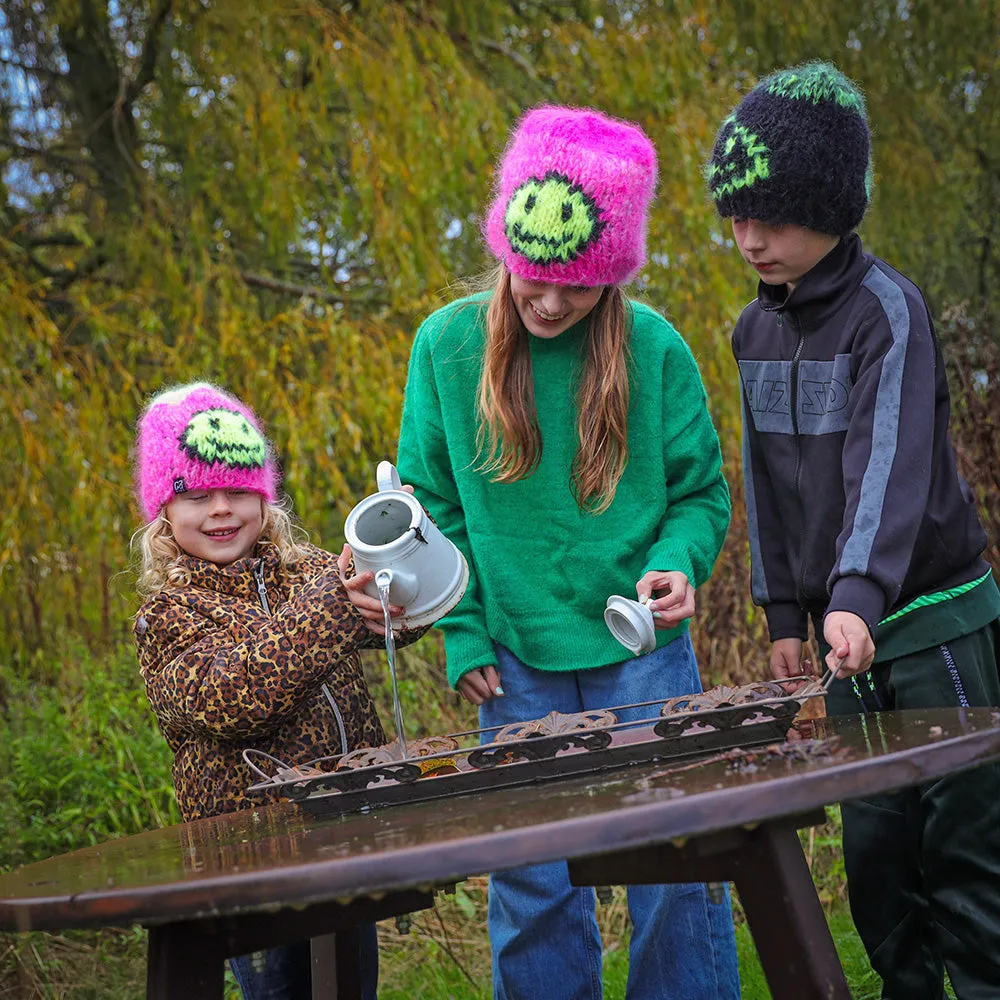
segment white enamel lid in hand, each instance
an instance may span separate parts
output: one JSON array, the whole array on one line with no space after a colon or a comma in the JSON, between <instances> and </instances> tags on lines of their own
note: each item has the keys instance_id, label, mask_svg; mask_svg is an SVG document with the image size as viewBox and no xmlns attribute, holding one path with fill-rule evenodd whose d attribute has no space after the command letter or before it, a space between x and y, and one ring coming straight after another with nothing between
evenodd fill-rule
<instances>
[{"instance_id":1,"label":"white enamel lid in hand","mask_svg":"<svg viewBox=\"0 0 1000 1000\"><path fill-rule=\"evenodd\" d=\"M376 474L376 480L379 492L383 492L395 490L400 490L402 485L400 477L396 468L389 460L384 460L378 463Z\"/></svg>"},{"instance_id":2,"label":"white enamel lid in hand","mask_svg":"<svg viewBox=\"0 0 1000 1000\"><path fill-rule=\"evenodd\" d=\"M656 646L655 628L652 613L645 604L622 596L614 595L608 598L604 615L605 622L614 637L634 654L639 655L651 652Z\"/></svg>"}]
</instances>

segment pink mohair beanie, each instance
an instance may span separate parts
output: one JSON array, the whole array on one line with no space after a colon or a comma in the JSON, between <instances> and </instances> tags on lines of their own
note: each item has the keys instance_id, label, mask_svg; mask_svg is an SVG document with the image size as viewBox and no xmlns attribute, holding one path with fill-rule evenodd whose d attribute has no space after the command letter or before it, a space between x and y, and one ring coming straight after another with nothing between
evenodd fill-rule
<instances>
[{"instance_id":1,"label":"pink mohair beanie","mask_svg":"<svg viewBox=\"0 0 1000 1000\"><path fill-rule=\"evenodd\" d=\"M488 248L512 273L530 281L587 286L625 283L645 264L647 216L657 177L656 152L646 135L639 127L593 110L544 105L525 114L510 139L499 165L494 198L483 228Z\"/></svg>"},{"instance_id":2,"label":"pink mohair beanie","mask_svg":"<svg viewBox=\"0 0 1000 1000\"><path fill-rule=\"evenodd\" d=\"M135 480L138 497L148 522L154 520L164 505L175 496L196 489L243 489L261 494L269 502L276 499L278 480L277 467L271 449L252 410L222 389L206 383L192 383L165 390L151 398L138 422Z\"/></svg>"}]
</instances>

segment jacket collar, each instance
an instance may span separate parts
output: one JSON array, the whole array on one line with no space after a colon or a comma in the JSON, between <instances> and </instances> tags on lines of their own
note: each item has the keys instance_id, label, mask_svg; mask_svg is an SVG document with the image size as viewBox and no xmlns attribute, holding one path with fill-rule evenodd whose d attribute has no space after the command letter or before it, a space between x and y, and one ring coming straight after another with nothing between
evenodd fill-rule
<instances>
[{"instance_id":1,"label":"jacket collar","mask_svg":"<svg viewBox=\"0 0 1000 1000\"><path fill-rule=\"evenodd\" d=\"M189 572L191 585L204 589L257 601L257 582L254 571L260 569L266 589L272 589L277 585L280 574L280 564L276 547L268 542L258 542L249 555L226 566L220 566L212 562L187 555L181 557L180 562Z\"/></svg>"},{"instance_id":2,"label":"jacket collar","mask_svg":"<svg viewBox=\"0 0 1000 1000\"><path fill-rule=\"evenodd\" d=\"M757 300L761 309L769 312L792 313L804 329L815 329L837 310L854 291L868 270L872 260L863 252L860 239L855 232L844 238L803 277L792 292L788 294L786 285L767 285L762 281L758 282Z\"/></svg>"}]
</instances>

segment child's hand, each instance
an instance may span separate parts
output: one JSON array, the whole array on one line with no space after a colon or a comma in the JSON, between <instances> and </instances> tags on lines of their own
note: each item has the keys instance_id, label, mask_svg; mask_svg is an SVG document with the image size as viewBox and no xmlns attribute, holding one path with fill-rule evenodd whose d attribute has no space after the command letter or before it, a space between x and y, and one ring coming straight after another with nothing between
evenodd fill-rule
<instances>
[{"instance_id":1,"label":"child's hand","mask_svg":"<svg viewBox=\"0 0 1000 1000\"><path fill-rule=\"evenodd\" d=\"M803 641L797 638L782 638L774 641L771 647L770 660L770 667L773 677L780 681L805 673L812 673L811 666L807 661L802 661L802 653ZM793 694L806 683L802 681L789 685L787 689Z\"/></svg>"},{"instance_id":2,"label":"child's hand","mask_svg":"<svg viewBox=\"0 0 1000 1000\"><path fill-rule=\"evenodd\" d=\"M472 704L479 705L484 703L495 695L502 697L504 693L500 683L500 677L494 665L472 670L463 675L456 685L456 689L460 695Z\"/></svg>"},{"instance_id":3,"label":"child's hand","mask_svg":"<svg viewBox=\"0 0 1000 1000\"><path fill-rule=\"evenodd\" d=\"M875 647L867 626L859 616L845 611L835 611L827 614L824 620L824 638L831 648L826 658L827 665L839 677L848 677L865 671L871 666L875 652Z\"/></svg>"},{"instance_id":4,"label":"child's hand","mask_svg":"<svg viewBox=\"0 0 1000 1000\"><path fill-rule=\"evenodd\" d=\"M374 580L374 574L370 571L348 578L344 577L350 566L351 556L351 549L346 543L337 559L338 567L343 584L352 603L365 621L370 631L381 636L385 636L384 615L380 600L372 597L365 592L365 587ZM390 604L390 617L398 618L404 615L406 608Z\"/></svg>"},{"instance_id":5,"label":"child's hand","mask_svg":"<svg viewBox=\"0 0 1000 1000\"><path fill-rule=\"evenodd\" d=\"M664 594L646 604L653 613L654 627L661 629L673 628L692 616L695 611L695 591L684 573L677 571L650 571L639 580L636 586L638 598L651 597L654 591Z\"/></svg>"}]
</instances>

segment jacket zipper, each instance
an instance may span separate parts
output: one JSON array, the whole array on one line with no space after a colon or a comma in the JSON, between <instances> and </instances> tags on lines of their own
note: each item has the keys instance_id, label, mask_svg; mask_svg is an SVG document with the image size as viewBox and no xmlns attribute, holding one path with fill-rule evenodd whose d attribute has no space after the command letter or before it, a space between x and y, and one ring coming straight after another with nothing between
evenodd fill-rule
<instances>
[{"instance_id":1,"label":"jacket zipper","mask_svg":"<svg viewBox=\"0 0 1000 1000\"><path fill-rule=\"evenodd\" d=\"M343 754L348 753L348 746L345 723L341 712L326 683L321 685L321 689L335 716L337 724ZM258 560L252 571L256 582L259 599L265 614L270 616L271 612L267 595L263 572L263 560Z\"/></svg>"},{"instance_id":2,"label":"jacket zipper","mask_svg":"<svg viewBox=\"0 0 1000 1000\"><path fill-rule=\"evenodd\" d=\"M804 526L805 514L801 491L802 445L799 436L799 429L797 409L798 401L798 381L799 365L804 346L804 336L800 324L789 314L789 321L798 338L791 361L790 380L790 410L796 453L793 487L795 496L800 508L801 520ZM799 590L804 596L805 588L805 565L803 561L799 576Z\"/></svg>"},{"instance_id":3,"label":"jacket zipper","mask_svg":"<svg viewBox=\"0 0 1000 1000\"><path fill-rule=\"evenodd\" d=\"M253 569L253 574L256 581L259 599L263 609L269 617L271 613L267 596L263 573L263 560L258 560Z\"/></svg>"}]
</instances>

